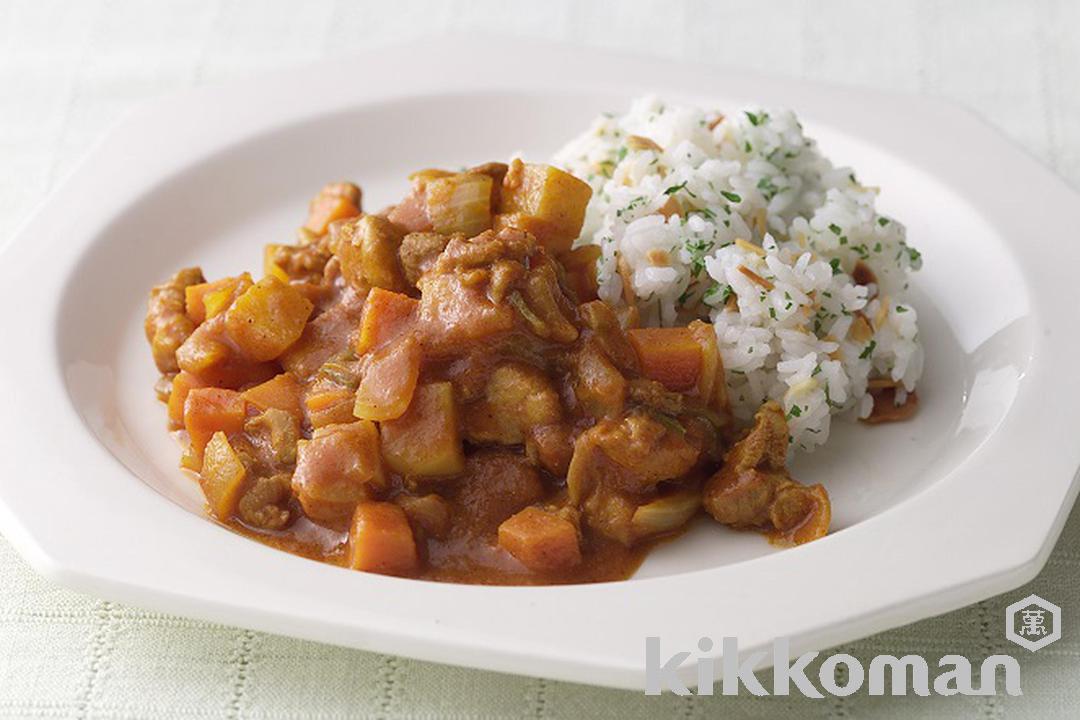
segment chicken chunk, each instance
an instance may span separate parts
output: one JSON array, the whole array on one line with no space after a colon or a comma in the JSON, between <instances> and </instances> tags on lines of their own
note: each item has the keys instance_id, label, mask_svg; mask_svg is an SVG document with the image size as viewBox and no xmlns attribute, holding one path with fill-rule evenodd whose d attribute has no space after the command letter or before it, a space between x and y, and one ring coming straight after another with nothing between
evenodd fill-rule
<instances>
[{"instance_id":1,"label":"chicken chunk","mask_svg":"<svg viewBox=\"0 0 1080 720\"><path fill-rule=\"evenodd\" d=\"M473 442L512 445L524 443L532 428L559 422L562 414L558 393L542 371L520 363L507 363L496 368L488 379L484 398L467 409L466 414L467 437Z\"/></svg>"},{"instance_id":2,"label":"chicken chunk","mask_svg":"<svg viewBox=\"0 0 1080 720\"><path fill-rule=\"evenodd\" d=\"M822 485L803 486L793 480L787 470L788 428L782 409L778 403L771 401L763 404L755 416L754 426L746 436L731 448L721 469L709 479L704 489L703 502L705 508L718 522L738 528L753 528L771 531L778 542L800 544L827 534L831 514L828 496Z\"/></svg>"},{"instance_id":3,"label":"chicken chunk","mask_svg":"<svg viewBox=\"0 0 1080 720\"><path fill-rule=\"evenodd\" d=\"M373 499L385 490L387 483L380 452L378 432L372 422L358 421L353 423L325 426L317 429L312 438L299 444L297 465L292 481L292 487L308 516L318 521L335 523L348 519L359 502Z\"/></svg>"},{"instance_id":4,"label":"chicken chunk","mask_svg":"<svg viewBox=\"0 0 1080 720\"><path fill-rule=\"evenodd\" d=\"M167 282L152 289L144 325L145 334L151 345L152 357L159 370L163 373L176 373L180 370L176 357L176 351L192 333L195 329L195 324L186 314L185 289L189 286L205 283L205 279L200 269L195 267L180 270Z\"/></svg>"}]
</instances>

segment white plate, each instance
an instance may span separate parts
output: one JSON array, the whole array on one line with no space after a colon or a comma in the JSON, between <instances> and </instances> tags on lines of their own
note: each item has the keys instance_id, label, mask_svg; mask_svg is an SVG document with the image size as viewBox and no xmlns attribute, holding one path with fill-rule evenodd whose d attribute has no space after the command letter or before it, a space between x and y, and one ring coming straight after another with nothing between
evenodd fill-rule
<instances>
[{"instance_id":1,"label":"white plate","mask_svg":"<svg viewBox=\"0 0 1080 720\"><path fill-rule=\"evenodd\" d=\"M795 652L838 643L957 607L1014 587L1039 571L1074 499L1080 452L1080 391L1075 372L1080 342L1075 291L1080 248L1066 216L1079 199L1051 174L958 108L927 99L857 91L576 50L487 42L419 44L187 94L137 112L106 138L0 257L6 337L0 359L0 519L4 533L39 571L65 585L127 603L252 628L438 661L615 686L642 687L645 636L659 635L666 653L694 649L699 636L736 636L746 650L787 635ZM140 328L147 288L184 264L200 263L211 277L258 267L262 244L289 239L313 190L329 179L354 178L363 185L369 207L391 202L404 193L406 172L420 167L463 165L522 152L541 160L603 109L624 109L631 97L648 90L729 109L753 101L795 108L826 154L882 188L881 206L905 222L926 263L913 282L928 358L920 413L913 422L878 428L842 426L828 448L800 461L795 472L804 481L825 483L834 501L833 534L800 548L776 552L760 537L705 524L654 553L632 581L572 587L500 588L439 584L358 573L290 556L231 533L204 518L198 490L177 468L178 453L151 387L156 375Z\"/></svg>"}]
</instances>

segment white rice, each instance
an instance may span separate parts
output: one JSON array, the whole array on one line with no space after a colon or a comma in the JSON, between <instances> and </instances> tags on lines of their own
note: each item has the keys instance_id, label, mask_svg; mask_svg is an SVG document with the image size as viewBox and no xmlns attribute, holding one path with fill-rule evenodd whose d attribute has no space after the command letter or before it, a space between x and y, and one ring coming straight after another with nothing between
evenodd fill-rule
<instances>
[{"instance_id":1,"label":"white rice","mask_svg":"<svg viewBox=\"0 0 1080 720\"><path fill-rule=\"evenodd\" d=\"M764 400L773 398L785 405L794 445L807 451L828 440L831 415L868 416L874 400L867 392L867 379L888 378L898 383L897 403L914 389L922 371L923 353L919 344L915 310L904 301L908 272L922 265L918 252L906 245L904 225L875 211L876 189L861 185L849 168L836 168L821 154L791 111L749 108L725 117L698 108L669 105L652 96L635 101L627 115L598 117L590 129L556 154L555 162L590 183L594 191L579 244L597 243L603 250L598 270L601 298L618 305L624 303L619 264L622 260L645 325L672 325L707 316L715 325L736 416L747 421ZM850 276L859 260L872 270L877 282L859 286ZM665 218L659 211L677 199L682 213Z\"/></svg>"}]
</instances>

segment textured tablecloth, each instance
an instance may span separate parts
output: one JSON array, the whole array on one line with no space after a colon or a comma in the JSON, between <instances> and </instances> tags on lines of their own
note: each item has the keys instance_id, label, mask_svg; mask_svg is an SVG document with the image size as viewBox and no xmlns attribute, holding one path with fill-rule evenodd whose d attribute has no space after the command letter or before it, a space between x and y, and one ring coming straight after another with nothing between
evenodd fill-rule
<instances>
[{"instance_id":1,"label":"textured tablecloth","mask_svg":"<svg viewBox=\"0 0 1080 720\"><path fill-rule=\"evenodd\" d=\"M496 2L181 2L0 0L0 243L7 237L121 111L140 100L184 87L449 31L509 34L623 49L834 82L915 91L952 98L974 109L1071 182L1080 186L1080 2L1065 0L1029 2L838 2L578 1ZM1044 572L1029 586L953 613L842 647L865 661L877 653L965 654L974 661L996 652L1013 653L1021 660L1024 697L883 699L860 694L841 699L660 697L453 668L304 642L151 613L71 593L37 578L4 541L0 540L0 717L218 718L475 717L764 717L1075 717L1080 703L1080 640L1075 633L1080 615L1080 514L1075 512ZM1063 607L1064 639L1033 654L1005 642L1002 629L1004 607L1033 591ZM1062 241L1078 242L1072 229Z\"/></svg>"}]
</instances>

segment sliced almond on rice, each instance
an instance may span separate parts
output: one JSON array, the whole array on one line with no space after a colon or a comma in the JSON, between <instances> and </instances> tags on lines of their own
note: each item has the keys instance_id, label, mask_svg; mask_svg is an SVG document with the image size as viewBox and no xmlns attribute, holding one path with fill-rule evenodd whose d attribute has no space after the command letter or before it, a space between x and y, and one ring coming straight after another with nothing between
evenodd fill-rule
<instances>
[{"instance_id":1,"label":"sliced almond on rice","mask_svg":"<svg viewBox=\"0 0 1080 720\"><path fill-rule=\"evenodd\" d=\"M741 264L737 268L743 275L749 278L752 282L769 291L773 290L775 286L771 281L761 276L746 266Z\"/></svg>"},{"instance_id":2,"label":"sliced almond on rice","mask_svg":"<svg viewBox=\"0 0 1080 720\"><path fill-rule=\"evenodd\" d=\"M756 254L762 257L766 257L766 253L764 249L749 242L741 238L736 238L734 244L742 250Z\"/></svg>"},{"instance_id":3,"label":"sliced almond on rice","mask_svg":"<svg viewBox=\"0 0 1080 720\"><path fill-rule=\"evenodd\" d=\"M663 267L670 266L671 260L669 252L659 248L652 248L646 252L646 257L652 266Z\"/></svg>"},{"instance_id":4,"label":"sliced almond on rice","mask_svg":"<svg viewBox=\"0 0 1080 720\"><path fill-rule=\"evenodd\" d=\"M626 139L626 146L631 150L639 151L650 150L659 153L663 152L663 148L654 141L646 137L635 135L629 135Z\"/></svg>"},{"instance_id":5,"label":"sliced almond on rice","mask_svg":"<svg viewBox=\"0 0 1080 720\"><path fill-rule=\"evenodd\" d=\"M874 333L874 329L870 322L861 311L856 311L853 315L853 320L849 332L849 336L854 340L861 343L865 343L872 339Z\"/></svg>"}]
</instances>

